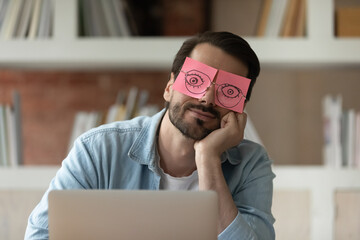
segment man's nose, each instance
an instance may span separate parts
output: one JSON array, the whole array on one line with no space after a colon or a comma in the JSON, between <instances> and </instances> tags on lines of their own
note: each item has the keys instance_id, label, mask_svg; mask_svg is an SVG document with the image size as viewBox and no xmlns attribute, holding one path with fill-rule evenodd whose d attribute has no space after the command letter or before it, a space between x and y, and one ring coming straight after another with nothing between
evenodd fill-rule
<instances>
[{"instance_id":1,"label":"man's nose","mask_svg":"<svg viewBox=\"0 0 360 240\"><path fill-rule=\"evenodd\" d=\"M215 106L215 85L213 84L211 84L206 90L205 94L199 99L200 102L204 104L209 105Z\"/></svg>"}]
</instances>

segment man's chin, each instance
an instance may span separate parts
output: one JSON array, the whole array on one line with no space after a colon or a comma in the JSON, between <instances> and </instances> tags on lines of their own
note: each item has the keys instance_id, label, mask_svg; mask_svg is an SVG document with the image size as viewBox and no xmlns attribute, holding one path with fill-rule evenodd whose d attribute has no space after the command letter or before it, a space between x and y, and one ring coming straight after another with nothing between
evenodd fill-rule
<instances>
[{"instance_id":1,"label":"man's chin","mask_svg":"<svg viewBox=\"0 0 360 240\"><path fill-rule=\"evenodd\" d=\"M213 131L220 127L220 123L214 119L214 121L208 122L192 116L187 113L189 106L185 106L182 110L179 105L174 105L173 107L169 106L169 118L171 122L186 138L198 141L203 139L207 136Z\"/></svg>"},{"instance_id":2,"label":"man's chin","mask_svg":"<svg viewBox=\"0 0 360 240\"><path fill-rule=\"evenodd\" d=\"M183 133L182 131L183 136L187 138L192 140L199 141L203 139L209 135L211 133L209 132L199 134Z\"/></svg>"},{"instance_id":3,"label":"man's chin","mask_svg":"<svg viewBox=\"0 0 360 240\"><path fill-rule=\"evenodd\" d=\"M208 129L201 126L196 126L196 127L178 128L183 135L187 138L197 141L199 141L203 139L209 135L213 130Z\"/></svg>"}]
</instances>

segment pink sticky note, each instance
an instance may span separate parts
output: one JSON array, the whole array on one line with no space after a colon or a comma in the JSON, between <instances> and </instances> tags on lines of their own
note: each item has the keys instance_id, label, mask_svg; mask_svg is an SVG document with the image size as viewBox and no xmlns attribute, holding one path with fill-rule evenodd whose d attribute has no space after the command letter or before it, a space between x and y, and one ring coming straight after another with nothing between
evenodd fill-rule
<instances>
[{"instance_id":1,"label":"pink sticky note","mask_svg":"<svg viewBox=\"0 0 360 240\"><path fill-rule=\"evenodd\" d=\"M242 113L243 111L245 99L249 86L251 80L247 78L224 71L219 70L216 80L215 100L215 104L221 107L229 109L236 112Z\"/></svg>"},{"instance_id":2,"label":"pink sticky note","mask_svg":"<svg viewBox=\"0 0 360 240\"><path fill-rule=\"evenodd\" d=\"M196 98L200 98L203 96L213 80L218 70L200 62L193 59L187 57L183 65L181 70L176 79L172 87L175 90L192 97Z\"/></svg>"}]
</instances>

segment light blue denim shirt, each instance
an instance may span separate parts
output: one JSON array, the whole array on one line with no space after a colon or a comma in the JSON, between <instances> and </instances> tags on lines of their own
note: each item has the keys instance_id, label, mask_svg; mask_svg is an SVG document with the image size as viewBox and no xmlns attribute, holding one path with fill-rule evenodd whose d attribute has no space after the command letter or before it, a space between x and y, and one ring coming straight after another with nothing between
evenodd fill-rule
<instances>
[{"instance_id":1,"label":"light blue denim shirt","mask_svg":"<svg viewBox=\"0 0 360 240\"><path fill-rule=\"evenodd\" d=\"M166 110L162 111L152 117L140 117L127 121L111 123L91 130L82 135L76 140L72 149L60 168L40 202L35 208L28 219L28 224L25 235L25 239L48 239L48 218L47 214L48 206L47 200L49 191L56 189L136 189L159 190L160 176L158 166L159 157L156 145L157 129ZM273 186L272 182L274 175L271 169L271 163L265 150L259 145L250 141L243 140L238 146L230 149L222 154L222 169L234 201L239 211L237 216L231 224L217 237L222 240L249 239L276 239L273 226L274 220L271 211Z\"/></svg>"}]
</instances>

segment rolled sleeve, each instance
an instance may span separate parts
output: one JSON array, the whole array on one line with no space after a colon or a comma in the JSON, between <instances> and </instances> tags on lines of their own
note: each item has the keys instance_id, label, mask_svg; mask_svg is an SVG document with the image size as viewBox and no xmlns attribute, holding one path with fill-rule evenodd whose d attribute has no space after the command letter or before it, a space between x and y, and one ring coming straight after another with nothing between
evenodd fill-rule
<instances>
[{"instance_id":1,"label":"rolled sleeve","mask_svg":"<svg viewBox=\"0 0 360 240\"><path fill-rule=\"evenodd\" d=\"M219 240L235 239L239 239L241 235L241 239L253 239L252 237L254 234L252 230L241 216L239 211L236 217L233 221L223 232L219 234L218 239Z\"/></svg>"},{"instance_id":2,"label":"rolled sleeve","mask_svg":"<svg viewBox=\"0 0 360 240\"><path fill-rule=\"evenodd\" d=\"M218 236L218 240L271 240L275 239L275 234L271 225L266 223L272 222L269 218L268 221L262 221L261 219L257 219L251 216L243 215L239 212L238 212L237 216L229 226L222 232Z\"/></svg>"},{"instance_id":3,"label":"rolled sleeve","mask_svg":"<svg viewBox=\"0 0 360 240\"><path fill-rule=\"evenodd\" d=\"M223 171L235 204L238 209L238 213L236 217L226 229L218 235L218 240L270 240L275 239L275 233L273 225L275 220L271 212L273 189L273 179L275 176L272 171L271 166L272 162L263 148L249 142L245 142L237 149L228 155L229 162L223 162Z\"/></svg>"}]
</instances>

